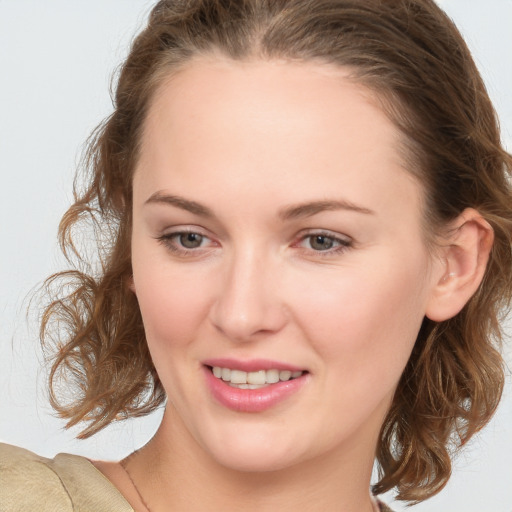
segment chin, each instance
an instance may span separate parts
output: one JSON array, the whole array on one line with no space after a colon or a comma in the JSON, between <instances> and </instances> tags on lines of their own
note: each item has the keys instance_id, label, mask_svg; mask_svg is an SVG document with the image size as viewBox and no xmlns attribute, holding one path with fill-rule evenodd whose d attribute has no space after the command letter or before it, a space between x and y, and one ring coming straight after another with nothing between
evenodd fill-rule
<instances>
[{"instance_id":1,"label":"chin","mask_svg":"<svg viewBox=\"0 0 512 512\"><path fill-rule=\"evenodd\" d=\"M246 472L269 472L278 471L294 465L298 463L300 458L300 450L289 439L284 441L275 436L272 440L255 432L253 436L248 433L242 439L240 435L226 437L229 441L216 446L209 450L211 454L218 464L224 467L235 471Z\"/></svg>"},{"instance_id":2,"label":"chin","mask_svg":"<svg viewBox=\"0 0 512 512\"><path fill-rule=\"evenodd\" d=\"M238 453L222 454L222 456L216 457L218 463L228 469L235 471L247 473L259 473L272 472L282 470L294 465L294 461L280 455L262 453L264 451L260 449L243 454Z\"/></svg>"}]
</instances>

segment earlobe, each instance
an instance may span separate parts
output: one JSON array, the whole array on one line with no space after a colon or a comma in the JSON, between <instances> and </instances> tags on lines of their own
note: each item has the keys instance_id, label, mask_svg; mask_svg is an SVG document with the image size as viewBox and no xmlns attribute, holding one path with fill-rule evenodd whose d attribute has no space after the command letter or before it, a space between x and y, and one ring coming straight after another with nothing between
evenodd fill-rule
<instances>
[{"instance_id":1,"label":"earlobe","mask_svg":"<svg viewBox=\"0 0 512 512\"><path fill-rule=\"evenodd\" d=\"M432 320L439 322L452 318L461 310L477 290L483 278L494 239L494 233L492 228L486 220L474 209L466 209L454 222L447 238L441 259L440 272L433 278L435 279L430 297L427 305L426 316Z\"/></svg>"}]
</instances>

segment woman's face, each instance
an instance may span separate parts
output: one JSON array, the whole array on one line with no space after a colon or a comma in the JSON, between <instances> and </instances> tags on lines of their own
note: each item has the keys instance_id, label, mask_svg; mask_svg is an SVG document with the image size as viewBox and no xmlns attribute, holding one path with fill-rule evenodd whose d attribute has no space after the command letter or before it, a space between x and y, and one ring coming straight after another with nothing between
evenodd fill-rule
<instances>
[{"instance_id":1,"label":"woman's face","mask_svg":"<svg viewBox=\"0 0 512 512\"><path fill-rule=\"evenodd\" d=\"M132 251L134 288L139 301L151 354L175 417L170 428L180 432L214 460L226 466L246 470L278 469L319 457L373 454L381 425L410 354L427 307L437 268L426 249L421 232L422 188L401 165L398 132L366 90L347 79L344 69L314 63L254 62L240 63L213 57L195 61L167 81L157 92L149 112L142 142L141 157L135 172Z\"/></svg>"}]
</instances>

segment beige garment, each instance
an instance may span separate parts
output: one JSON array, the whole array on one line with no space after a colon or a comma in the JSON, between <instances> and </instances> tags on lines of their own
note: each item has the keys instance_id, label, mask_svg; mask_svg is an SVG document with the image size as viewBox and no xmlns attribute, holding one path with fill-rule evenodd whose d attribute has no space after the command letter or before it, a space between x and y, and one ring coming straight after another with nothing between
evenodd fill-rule
<instances>
[{"instance_id":1,"label":"beige garment","mask_svg":"<svg viewBox=\"0 0 512 512\"><path fill-rule=\"evenodd\" d=\"M53 459L44 458L22 448L0 443L0 512L134 512L132 508L113 484L86 458L68 454L59 454Z\"/></svg>"}]
</instances>

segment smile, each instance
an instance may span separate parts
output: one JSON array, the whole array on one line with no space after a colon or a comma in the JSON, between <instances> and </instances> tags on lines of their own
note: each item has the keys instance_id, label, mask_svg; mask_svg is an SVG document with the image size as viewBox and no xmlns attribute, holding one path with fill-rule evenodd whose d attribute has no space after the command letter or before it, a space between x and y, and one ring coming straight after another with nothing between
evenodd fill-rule
<instances>
[{"instance_id":1,"label":"smile","mask_svg":"<svg viewBox=\"0 0 512 512\"><path fill-rule=\"evenodd\" d=\"M300 392L311 380L310 372L285 363L274 362L266 360L236 361L229 359L218 359L203 362L203 370L207 388L216 403L235 412L258 413L265 411L291 399Z\"/></svg>"},{"instance_id":2,"label":"smile","mask_svg":"<svg viewBox=\"0 0 512 512\"><path fill-rule=\"evenodd\" d=\"M266 386L280 382L284 382L301 377L304 372L300 371L281 370L277 369L261 370L248 372L240 370L214 366L211 371L215 377L222 380L231 386L240 389L259 389Z\"/></svg>"}]
</instances>

